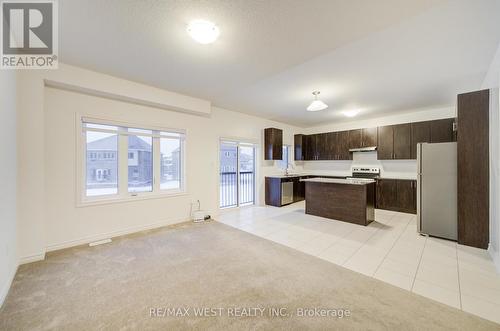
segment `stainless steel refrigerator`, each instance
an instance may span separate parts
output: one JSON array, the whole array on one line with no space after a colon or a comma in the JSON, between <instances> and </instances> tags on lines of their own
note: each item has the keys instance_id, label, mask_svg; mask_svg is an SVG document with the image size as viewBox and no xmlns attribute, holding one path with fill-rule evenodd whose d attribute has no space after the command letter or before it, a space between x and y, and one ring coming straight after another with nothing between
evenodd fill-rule
<instances>
[{"instance_id":1,"label":"stainless steel refrigerator","mask_svg":"<svg viewBox=\"0 0 500 331\"><path fill-rule=\"evenodd\" d=\"M419 233L452 240L457 240L457 145L455 141L450 143L418 143L417 148L417 228Z\"/></svg>"}]
</instances>

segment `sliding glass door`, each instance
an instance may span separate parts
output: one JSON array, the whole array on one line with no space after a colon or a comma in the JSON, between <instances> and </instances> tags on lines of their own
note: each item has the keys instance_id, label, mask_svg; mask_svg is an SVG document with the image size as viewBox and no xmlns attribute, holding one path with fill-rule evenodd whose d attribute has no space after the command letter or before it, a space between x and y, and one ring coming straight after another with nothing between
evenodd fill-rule
<instances>
[{"instance_id":1,"label":"sliding glass door","mask_svg":"<svg viewBox=\"0 0 500 331\"><path fill-rule=\"evenodd\" d=\"M233 141L221 141L220 146L220 207L223 208L240 206L254 203L255 199L255 147L251 144Z\"/></svg>"},{"instance_id":2,"label":"sliding glass door","mask_svg":"<svg viewBox=\"0 0 500 331\"><path fill-rule=\"evenodd\" d=\"M240 144L239 149L239 191L239 205L254 204L255 190L255 149L253 145L246 145Z\"/></svg>"}]
</instances>

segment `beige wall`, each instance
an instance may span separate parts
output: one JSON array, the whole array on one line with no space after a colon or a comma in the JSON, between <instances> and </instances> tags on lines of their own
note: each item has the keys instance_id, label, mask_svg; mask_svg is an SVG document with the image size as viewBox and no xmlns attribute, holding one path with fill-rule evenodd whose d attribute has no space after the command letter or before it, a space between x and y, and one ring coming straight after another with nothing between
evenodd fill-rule
<instances>
[{"instance_id":1,"label":"beige wall","mask_svg":"<svg viewBox=\"0 0 500 331\"><path fill-rule=\"evenodd\" d=\"M500 274L500 206L498 202L500 198L500 117L500 110L499 106L500 102L500 95L498 90L500 81L500 44L492 61L489 69L482 84L482 89L491 89L490 103L489 126L490 137L489 141L490 163L490 242L489 251L496 265L498 271Z\"/></svg>"},{"instance_id":2,"label":"beige wall","mask_svg":"<svg viewBox=\"0 0 500 331\"><path fill-rule=\"evenodd\" d=\"M268 126L279 126L285 130L285 141L291 142L295 128L249 116L220 109L214 108L210 117L195 116L72 92L46 87L45 92L45 187L46 243L48 250L61 248L146 228L185 221L189 217L190 203L199 199L203 207L213 215L218 212L218 145L220 137L235 137L261 144L261 131ZM186 153L187 195L159 198L94 206L76 207L77 194L75 184L78 178L75 161L77 152L75 141L79 129L74 126L77 115L97 118L105 118L138 125L186 129ZM259 166L258 193L262 192L264 174L277 172L273 162L264 162L260 157ZM258 194L259 203L263 204L263 194Z\"/></svg>"},{"instance_id":3,"label":"beige wall","mask_svg":"<svg viewBox=\"0 0 500 331\"><path fill-rule=\"evenodd\" d=\"M263 204L264 175L280 172L273 161L263 161L262 141L264 127L277 127L284 130L284 143L293 144L293 134L297 133L297 128L272 121L212 107L210 114L195 115L192 111L170 111L160 107L121 98L120 94L127 95L128 89L117 89L113 96L93 92L86 89L77 89L79 82L72 82L71 91L67 90L69 75L75 68L63 65L59 72L30 72L21 74L19 100L21 104L18 128L20 173L19 194L20 254L22 263L43 258L46 251L94 241L99 239L186 220L189 214L190 203L199 199L203 208L213 214L218 213L218 144L220 138L237 138L255 142L259 145L258 158L258 203ZM76 207L76 138L75 117L77 113L81 115L106 118L131 123L183 129L187 129L187 195L83 207ZM86 72L86 81L93 79L113 86L113 79L98 73Z\"/></svg>"},{"instance_id":4,"label":"beige wall","mask_svg":"<svg viewBox=\"0 0 500 331\"><path fill-rule=\"evenodd\" d=\"M0 289L0 306L2 305L10 287L12 280L17 269L18 260L17 255L17 236L16 213L16 192L17 188L16 181L17 166L16 149L16 72L3 70L0 73L0 184Z\"/></svg>"}]
</instances>

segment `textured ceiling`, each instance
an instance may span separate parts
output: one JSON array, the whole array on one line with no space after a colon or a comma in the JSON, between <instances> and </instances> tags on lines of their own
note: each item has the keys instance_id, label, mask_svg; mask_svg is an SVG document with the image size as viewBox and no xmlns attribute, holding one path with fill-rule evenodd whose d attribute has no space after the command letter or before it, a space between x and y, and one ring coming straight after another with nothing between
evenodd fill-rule
<instances>
[{"instance_id":1,"label":"textured ceiling","mask_svg":"<svg viewBox=\"0 0 500 331\"><path fill-rule=\"evenodd\" d=\"M400 111L452 104L458 92L479 88L500 40L500 1L383 0L318 1L288 0L261 1L255 0L197 1L66 0L59 2L60 22L60 57L63 62L182 93L211 100L214 105L302 126L311 126L330 121L346 120L339 111L355 108L361 109L360 118ZM187 22L199 18L211 20L220 27L221 37L213 45L200 45L190 39L185 30ZM320 89L322 99L331 106L327 111L311 113L305 111L315 89Z\"/></svg>"}]
</instances>

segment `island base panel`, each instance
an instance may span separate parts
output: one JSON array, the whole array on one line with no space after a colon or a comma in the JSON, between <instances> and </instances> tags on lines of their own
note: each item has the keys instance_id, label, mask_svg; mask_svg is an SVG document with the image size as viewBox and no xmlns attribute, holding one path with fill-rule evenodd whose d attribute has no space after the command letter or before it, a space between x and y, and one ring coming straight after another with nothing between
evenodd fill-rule
<instances>
[{"instance_id":1,"label":"island base panel","mask_svg":"<svg viewBox=\"0 0 500 331\"><path fill-rule=\"evenodd\" d=\"M375 217L374 213L375 199L375 183L363 185L352 185L328 183L316 182L306 182L306 205L305 212L308 214L361 225L367 225L373 221Z\"/></svg>"}]
</instances>

